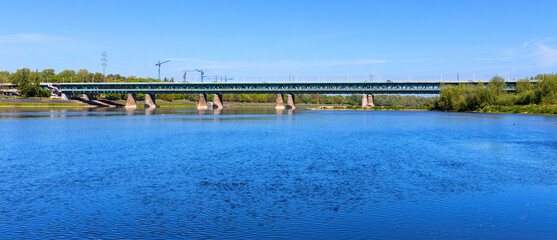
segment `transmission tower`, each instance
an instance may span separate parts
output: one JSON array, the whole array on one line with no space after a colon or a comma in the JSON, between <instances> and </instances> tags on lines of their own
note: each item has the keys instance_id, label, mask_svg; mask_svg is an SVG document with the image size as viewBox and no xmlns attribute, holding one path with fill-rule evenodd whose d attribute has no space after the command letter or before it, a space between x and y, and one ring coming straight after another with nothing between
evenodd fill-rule
<instances>
[{"instance_id":1,"label":"transmission tower","mask_svg":"<svg viewBox=\"0 0 557 240\"><path fill-rule=\"evenodd\" d=\"M103 74L104 82L106 82L105 67L106 69L107 63L107 55L105 51L104 50L101 56L102 56L101 62L102 61L101 65L103 66Z\"/></svg>"}]
</instances>

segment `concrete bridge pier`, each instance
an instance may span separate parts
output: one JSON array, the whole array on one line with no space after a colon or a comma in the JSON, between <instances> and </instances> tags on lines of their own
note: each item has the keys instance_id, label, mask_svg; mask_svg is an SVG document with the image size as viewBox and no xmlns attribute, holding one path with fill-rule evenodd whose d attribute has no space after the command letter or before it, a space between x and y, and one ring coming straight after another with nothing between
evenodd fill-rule
<instances>
[{"instance_id":1,"label":"concrete bridge pier","mask_svg":"<svg viewBox=\"0 0 557 240\"><path fill-rule=\"evenodd\" d=\"M367 98L369 108L370 107L375 107L374 100L374 95L372 94L368 94Z\"/></svg>"},{"instance_id":2,"label":"concrete bridge pier","mask_svg":"<svg viewBox=\"0 0 557 240\"><path fill-rule=\"evenodd\" d=\"M223 109L224 107L222 100L222 94L214 94L213 97L213 109Z\"/></svg>"},{"instance_id":3,"label":"concrete bridge pier","mask_svg":"<svg viewBox=\"0 0 557 240\"><path fill-rule=\"evenodd\" d=\"M92 94L83 94L82 97L83 100L88 101L95 100L95 99Z\"/></svg>"},{"instance_id":4,"label":"concrete bridge pier","mask_svg":"<svg viewBox=\"0 0 557 240\"><path fill-rule=\"evenodd\" d=\"M71 100L72 98L71 94L67 93L61 93L61 98L64 100Z\"/></svg>"},{"instance_id":5,"label":"concrete bridge pier","mask_svg":"<svg viewBox=\"0 0 557 240\"><path fill-rule=\"evenodd\" d=\"M137 101L135 93L129 93L128 95L127 93L127 98L125 107L129 108L133 107L137 107L136 106Z\"/></svg>"},{"instance_id":6,"label":"concrete bridge pier","mask_svg":"<svg viewBox=\"0 0 557 240\"><path fill-rule=\"evenodd\" d=\"M203 93L204 94L199 94L199 98L197 106L198 111L199 110L206 110L208 108L207 101L207 95Z\"/></svg>"},{"instance_id":7,"label":"concrete bridge pier","mask_svg":"<svg viewBox=\"0 0 557 240\"><path fill-rule=\"evenodd\" d=\"M361 107L367 107L368 105L368 97L367 95L369 94L362 94Z\"/></svg>"},{"instance_id":8,"label":"concrete bridge pier","mask_svg":"<svg viewBox=\"0 0 557 240\"><path fill-rule=\"evenodd\" d=\"M283 96L282 94L277 94L276 103L276 109L285 109L284 103Z\"/></svg>"},{"instance_id":9,"label":"concrete bridge pier","mask_svg":"<svg viewBox=\"0 0 557 240\"><path fill-rule=\"evenodd\" d=\"M287 94L287 103L286 108L289 109L293 109L297 108L295 106L295 98L293 94Z\"/></svg>"},{"instance_id":10,"label":"concrete bridge pier","mask_svg":"<svg viewBox=\"0 0 557 240\"><path fill-rule=\"evenodd\" d=\"M361 106L364 107L373 107L375 106L374 99L374 95L372 94L362 94L362 101Z\"/></svg>"},{"instance_id":11,"label":"concrete bridge pier","mask_svg":"<svg viewBox=\"0 0 557 240\"><path fill-rule=\"evenodd\" d=\"M156 108L155 94L145 94L145 108Z\"/></svg>"}]
</instances>

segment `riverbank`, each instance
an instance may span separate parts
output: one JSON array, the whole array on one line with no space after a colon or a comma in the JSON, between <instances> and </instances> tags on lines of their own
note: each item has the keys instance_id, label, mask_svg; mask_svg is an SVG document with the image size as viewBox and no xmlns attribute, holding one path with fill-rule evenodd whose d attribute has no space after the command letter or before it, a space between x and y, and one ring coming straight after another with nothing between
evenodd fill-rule
<instances>
[{"instance_id":1,"label":"riverbank","mask_svg":"<svg viewBox=\"0 0 557 240\"><path fill-rule=\"evenodd\" d=\"M515 105L513 106L497 106L487 107L473 111L469 111L475 113L489 113L520 114L543 115L557 115L557 105ZM359 107L361 106L320 106L316 107L310 108L310 110L332 110L336 111L349 110L376 111L434 111L436 110L431 110L425 107L413 107L391 106Z\"/></svg>"},{"instance_id":2,"label":"riverbank","mask_svg":"<svg viewBox=\"0 0 557 240\"><path fill-rule=\"evenodd\" d=\"M122 107L126 105L126 100L111 100L101 99L89 101L86 101L82 99L76 98L72 100L54 99L50 98L25 98L14 96L0 96L0 107ZM196 107L198 103L184 100L166 101L159 99L156 100L157 107ZM275 103L256 103L234 102L225 102L224 107L274 107ZM322 104L300 104L295 107L302 108L308 108L320 106ZM137 107L142 108L144 104L144 101L137 101Z\"/></svg>"},{"instance_id":3,"label":"riverbank","mask_svg":"<svg viewBox=\"0 0 557 240\"><path fill-rule=\"evenodd\" d=\"M372 107L350 106L320 106L318 107L310 108L310 110L349 110L378 111L428 111L428 109L424 107L414 107L392 106L378 106Z\"/></svg>"},{"instance_id":4,"label":"riverbank","mask_svg":"<svg viewBox=\"0 0 557 240\"><path fill-rule=\"evenodd\" d=\"M506 113L525 114L548 115L557 115L557 105L515 105L511 106L492 106L483 108L472 112L487 113Z\"/></svg>"},{"instance_id":5,"label":"riverbank","mask_svg":"<svg viewBox=\"0 0 557 240\"><path fill-rule=\"evenodd\" d=\"M4 96L0 98L0 107L122 107L126 105L126 101L122 100L109 100L101 99L89 101L77 98L72 100L67 100L52 98L26 98L11 96ZM195 107L197 104L190 102L171 102L167 101L157 100L157 106L162 107ZM138 101L137 104L138 107L142 107L144 103L143 101Z\"/></svg>"},{"instance_id":6,"label":"riverbank","mask_svg":"<svg viewBox=\"0 0 557 240\"><path fill-rule=\"evenodd\" d=\"M122 100L100 100L86 101L79 99L69 100L46 98L27 98L2 96L0 99L0 108L21 107L46 107L50 108L57 107L121 107L125 106L126 101ZM481 113L503 113L524 114L547 115L557 115L557 105L515 105L511 106L491 106L482 108L470 112ZM374 111L430 111L430 108L422 107L386 106L365 107L357 106L324 105L320 104L299 104L295 106L299 109L320 110L351 110ZM166 101L157 99L157 106L162 108L185 107L196 107L196 103L188 101ZM225 107L275 107L274 103L254 103L232 102L225 102ZM144 101L137 101L137 108L143 108Z\"/></svg>"},{"instance_id":7,"label":"riverbank","mask_svg":"<svg viewBox=\"0 0 557 240\"><path fill-rule=\"evenodd\" d=\"M71 101L59 99L43 98L27 98L5 97L0 99L0 107L95 107L92 105L86 104L76 100L71 100Z\"/></svg>"}]
</instances>

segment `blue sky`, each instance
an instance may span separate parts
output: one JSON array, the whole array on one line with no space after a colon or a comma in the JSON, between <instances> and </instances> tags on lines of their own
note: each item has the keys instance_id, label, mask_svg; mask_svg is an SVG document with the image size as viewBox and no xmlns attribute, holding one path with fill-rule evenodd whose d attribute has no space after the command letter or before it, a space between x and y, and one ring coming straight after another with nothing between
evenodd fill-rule
<instances>
[{"instance_id":1,"label":"blue sky","mask_svg":"<svg viewBox=\"0 0 557 240\"><path fill-rule=\"evenodd\" d=\"M23 67L34 69L54 68L58 72L67 69L102 72L101 53L106 50L108 57L107 73L118 73L126 76L157 77L157 69L154 64L159 60L172 60L161 67L161 76L181 80L183 69L205 68L208 75L227 75L239 81L286 81L292 73L298 81L369 80L371 74L374 80L407 80L419 80L456 79L457 72L461 80L486 79L496 74L518 78L557 70L557 16L553 13L557 7L557 1L303 1L21 1L3 1L0 17L0 69L12 72ZM190 73L190 81L198 80L198 74Z\"/></svg>"}]
</instances>

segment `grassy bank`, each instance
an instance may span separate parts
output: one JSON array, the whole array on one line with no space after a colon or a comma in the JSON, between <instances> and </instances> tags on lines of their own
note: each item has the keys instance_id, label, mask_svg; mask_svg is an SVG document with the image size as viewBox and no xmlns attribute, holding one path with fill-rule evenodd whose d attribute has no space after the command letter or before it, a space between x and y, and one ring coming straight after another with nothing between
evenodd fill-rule
<instances>
[{"instance_id":1,"label":"grassy bank","mask_svg":"<svg viewBox=\"0 0 557 240\"><path fill-rule=\"evenodd\" d=\"M490 107L480 108L475 111L471 111L469 112L484 113L508 113L525 114L548 115L557 115L557 105L514 105L512 106L494 106ZM311 110L365 110L388 111L430 111L430 109L423 107L414 107L392 106L384 106L368 107L364 108L360 106L321 106L319 107L311 108Z\"/></svg>"},{"instance_id":2,"label":"grassy bank","mask_svg":"<svg viewBox=\"0 0 557 240\"><path fill-rule=\"evenodd\" d=\"M415 107L393 106L379 106L371 107L351 106L322 106L318 107L312 108L312 110L360 110L391 111L426 111L429 110L425 107Z\"/></svg>"},{"instance_id":3,"label":"grassy bank","mask_svg":"<svg viewBox=\"0 0 557 240\"><path fill-rule=\"evenodd\" d=\"M544 114L557 115L557 105L515 105L511 106L497 106L487 107L479 109L474 112L491 113L508 113L531 114Z\"/></svg>"},{"instance_id":4,"label":"grassy bank","mask_svg":"<svg viewBox=\"0 0 557 240\"><path fill-rule=\"evenodd\" d=\"M492 106L480 108L468 112L485 113L506 113L527 114L550 115L557 115L557 105L536 105L531 105ZM50 101L46 99L34 98L20 98L13 102L0 102L0 108L20 107L25 108L38 108L42 107L46 108L65 107L77 107L81 108L88 107L100 107L97 105L91 105L75 103L53 102L51 101L61 101L59 100L49 100L52 102L40 102L43 101ZM304 108L315 110L355 110L388 111L426 111L431 109L424 107L387 106L366 107L356 106L321 106L300 104L295 106L299 109ZM197 104L189 102L166 102L158 103L157 106L163 108L188 107L195 108ZM258 104L248 103L244 104L240 103L234 103L228 106L231 107L275 107L275 104L264 103ZM141 109L144 105L138 104L138 108Z\"/></svg>"},{"instance_id":5,"label":"grassy bank","mask_svg":"<svg viewBox=\"0 0 557 240\"><path fill-rule=\"evenodd\" d=\"M229 106L233 107L275 107L275 105L273 104L233 104Z\"/></svg>"},{"instance_id":6,"label":"grassy bank","mask_svg":"<svg viewBox=\"0 0 557 240\"><path fill-rule=\"evenodd\" d=\"M274 107L277 105L275 104L267 104L263 103L259 104L246 103L244 104L233 104L229 106L232 107ZM321 107L318 105L300 104L296 104L295 107L298 108L304 108Z\"/></svg>"},{"instance_id":7,"label":"grassy bank","mask_svg":"<svg viewBox=\"0 0 557 240\"><path fill-rule=\"evenodd\" d=\"M157 107L196 107L196 104L186 103L171 103L173 104L165 103L157 103Z\"/></svg>"}]
</instances>

